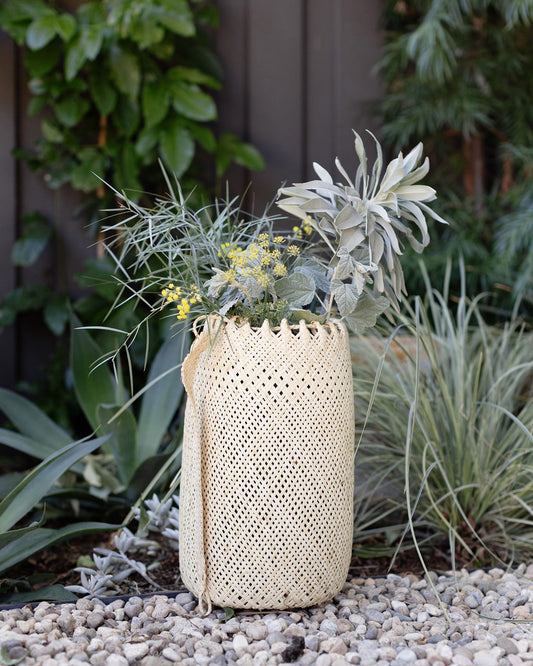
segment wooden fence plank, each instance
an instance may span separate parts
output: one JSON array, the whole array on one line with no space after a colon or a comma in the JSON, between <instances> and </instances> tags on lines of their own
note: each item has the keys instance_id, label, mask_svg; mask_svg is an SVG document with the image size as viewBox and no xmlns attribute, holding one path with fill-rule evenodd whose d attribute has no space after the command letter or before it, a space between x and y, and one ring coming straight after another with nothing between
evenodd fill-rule
<instances>
[{"instance_id":1,"label":"wooden fence plank","mask_svg":"<svg viewBox=\"0 0 533 666\"><path fill-rule=\"evenodd\" d=\"M263 154L267 163L267 168L264 173L254 174L253 187L256 199L256 212L260 212L265 204L274 197L284 178L288 181L300 180L303 174L304 114L303 81L303 0L254 0L249 4L250 15L249 50L250 140Z\"/></svg>"},{"instance_id":2,"label":"wooden fence plank","mask_svg":"<svg viewBox=\"0 0 533 666\"><path fill-rule=\"evenodd\" d=\"M17 227L16 218L16 172L15 161L11 153L15 145L16 132L15 63L15 46L5 33L0 33L0 61L2 65L2 85L0 85L0 174L0 198L2 213L0 217L0 302L8 292L16 286L16 271L10 260L12 246L15 239ZM13 386L16 379L16 346L15 329L11 326L0 332L0 386Z\"/></svg>"},{"instance_id":3,"label":"wooden fence plank","mask_svg":"<svg viewBox=\"0 0 533 666\"><path fill-rule=\"evenodd\" d=\"M218 4L220 22L215 37L215 46L224 74L223 87L217 97L219 116L218 125L221 130L235 133L242 141L249 141L249 128L247 75L248 63L247 57L248 41L248 0L224 0ZM230 195L241 196L250 180L250 173L243 168L233 165L223 177L222 191L224 195L226 182L230 189Z\"/></svg>"}]
</instances>

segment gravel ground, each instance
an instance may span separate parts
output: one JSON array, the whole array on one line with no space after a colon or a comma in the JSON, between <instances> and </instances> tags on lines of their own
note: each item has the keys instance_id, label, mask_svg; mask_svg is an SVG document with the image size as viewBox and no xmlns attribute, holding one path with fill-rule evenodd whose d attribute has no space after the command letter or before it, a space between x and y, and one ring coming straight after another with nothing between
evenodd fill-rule
<instances>
[{"instance_id":1,"label":"gravel ground","mask_svg":"<svg viewBox=\"0 0 533 666\"><path fill-rule=\"evenodd\" d=\"M356 664L363 666L447 665L506 666L533 665L533 566L520 565L517 569L507 572L500 568L442 575L430 573L429 578L394 574L378 578L349 578L342 591L328 604L303 610L272 612L239 612L226 622L224 611L217 609L206 617L197 616L195 599L188 593L180 593L174 598L161 595L114 601L106 605L99 600L80 599L77 603L53 605L44 601L37 606L0 611L0 664L12 664L53 666L59 664L106 666L163 666L169 664L273 664L292 663L321 666Z\"/></svg>"}]
</instances>

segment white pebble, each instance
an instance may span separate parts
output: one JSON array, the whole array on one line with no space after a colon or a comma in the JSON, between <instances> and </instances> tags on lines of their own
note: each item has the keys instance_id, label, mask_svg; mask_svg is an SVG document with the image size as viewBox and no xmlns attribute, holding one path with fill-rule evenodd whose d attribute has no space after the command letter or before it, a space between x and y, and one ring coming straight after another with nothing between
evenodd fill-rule
<instances>
[{"instance_id":1,"label":"white pebble","mask_svg":"<svg viewBox=\"0 0 533 666\"><path fill-rule=\"evenodd\" d=\"M238 656L242 656L242 653L244 653L248 647L249 644L247 639L243 634L238 634L234 636L232 643L233 643L233 648Z\"/></svg>"},{"instance_id":2,"label":"white pebble","mask_svg":"<svg viewBox=\"0 0 533 666\"><path fill-rule=\"evenodd\" d=\"M130 663L135 661L136 659L140 659L148 654L149 648L146 643L123 643L122 649L126 658Z\"/></svg>"},{"instance_id":3,"label":"white pebble","mask_svg":"<svg viewBox=\"0 0 533 666\"><path fill-rule=\"evenodd\" d=\"M417 657L416 653L412 649L408 648L404 648L398 652L397 657L398 659L403 661L407 663L411 663L416 661Z\"/></svg>"},{"instance_id":4,"label":"white pebble","mask_svg":"<svg viewBox=\"0 0 533 666\"><path fill-rule=\"evenodd\" d=\"M110 654L112 655L108 655L105 662L107 666L128 666L128 660L124 657L120 655L114 654Z\"/></svg>"}]
</instances>

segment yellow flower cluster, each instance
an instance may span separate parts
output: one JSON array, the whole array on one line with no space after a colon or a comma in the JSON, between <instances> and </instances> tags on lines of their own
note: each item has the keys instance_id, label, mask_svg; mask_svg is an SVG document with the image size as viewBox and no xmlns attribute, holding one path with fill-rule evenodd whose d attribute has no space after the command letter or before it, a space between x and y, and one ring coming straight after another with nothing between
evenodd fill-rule
<instances>
[{"instance_id":1,"label":"yellow flower cluster","mask_svg":"<svg viewBox=\"0 0 533 666\"><path fill-rule=\"evenodd\" d=\"M177 317L179 319L186 319L190 311L191 306L201 301L201 296L198 287L195 285L190 285L189 289L184 293L183 289L174 285L173 283L170 283L167 288L164 288L161 292L167 303L176 303L178 312Z\"/></svg>"},{"instance_id":2,"label":"yellow flower cluster","mask_svg":"<svg viewBox=\"0 0 533 666\"><path fill-rule=\"evenodd\" d=\"M309 220L303 220L300 227L294 226L292 230L295 237L302 240L304 234L307 236L311 235L313 231L313 228ZM308 216L310 221L312 219Z\"/></svg>"},{"instance_id":3,"label":"yellow flower cluster","mask_svg":"<svg viewBox=\"0 0 533 666\"><path fill-rule=\"evenodd\" d=\"M223 274L228 284L244 290L244 284L239 283L244 279L254 279L261 288L265 291L273 280L288 275L285 259L293 259L301 253L297 245L293 244L283 247L287 241L286 237L279 235L272 238L269 233L260 233L257 237L256 241L243 248L235 244L225 243L219 247L219 256L227 258L229 265Z\"/></svg>"}]
</instances>

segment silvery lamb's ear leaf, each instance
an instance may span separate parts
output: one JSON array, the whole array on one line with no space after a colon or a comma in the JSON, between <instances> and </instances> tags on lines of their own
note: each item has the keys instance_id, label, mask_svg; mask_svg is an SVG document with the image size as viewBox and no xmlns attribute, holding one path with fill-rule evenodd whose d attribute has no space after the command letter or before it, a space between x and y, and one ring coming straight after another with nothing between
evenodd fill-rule
<instances>
[{"instance_id":1,"label":"silvery lamb's ear leaf","mask_svg":"<svg viewBox=\"0 0 533 666\"><path fill-rule=\"evenodd\" d=\"M423 145L421 141L405 156L404 161L405 173L408 174L419 162L423 152Z\"/></svg>"},{"instance_id":2,"label":"silvery lamb's ear leaf","mask_svg":"<svg viewBox=\"0 0 533 666\"><path fill-rule=\"evenodd\" d=\"M401 186L396 189L397 196L403 198L413 201L431 201L436 199L436 191L431 187L424 185L409 185L407 186Z\"/></svg>"},{"instance_id":3,"label":"silvery lamb's ear leaf","mask_svg":"<svg viewBox=\"0 0 533 666\"><path fill-rule=\"evenodd\" d=\"M305 203L300 206L304 211L311 213L328 213L333 215L337 214L337 208L327 201L320 197L316 197L309 200Z\"/></svg>"},{"instance_id":4,"label":"silvery lamb's ear leaf","mask_svg":"<svg viewBox=\"0 0 533 666\"><path fill-rule=\"evenodd\" d=\"M378 264L378 269L374 277L374 287L379 293L383 293L385 289L384 276L384 271L382 266Z\"/></svg>"},{"instance_id":5,"label":"silvery lamb's ear leaf","mask_svg":"<svg viewBox=\"0 0 533 666\"><path fill-rule=\"evenodd\" d=\"M365 234L363 230L359 228L349 228L341 231L339 242L339 249L344 249L348 252L351 252L363 242L365 238Z\"/></svg>"},{"instance_id":6,"label":"silvery lamb's ear leaf","mask_svg":"<svg viewBox=\"0 0 533 666\"><path fill-rule=\"evenodd\" d=\"M311 198L316 195L307 189L303 187L299 186L291 186L293 187L281 188L278 191L278 198L283 195L289 197L297 196L306 199Z\"/></svg>"},{"instance_id":7,"label":"silvery lamb's ear leaf","mask_svg":"<svg viewBox=\"0 0 533 666\"><path fill-rule=\"evenodd\" d=\"M295 189L312 190L325 190L339 196L343 196L343 192L342 188L334 184L332 184L319 180L312 180L307 182L299 183L295 183ZM293 189L292 187L287 189Z\"/></svg>"},{"instance_id":8,"label":"silvery lamb's ear leaf","mask_svg":"<svg viewBox=\"0 0 533 666\"><path fill-rule=\"evenodd\" d=\"M373 233L369 238L370 260L374 263L378 265L383 255L384 249L384 243L382 238L379 233Z\"/></svg>"},{"instance_id":9,"label":"silvery lamb's ear leaf","mask_svg":"<svg viewBox=\"0 0 533 666\"><path fill-rule=\"evenodd\" d=\"M405 172L403 162L403 154L400 152L397 158L390 162L386 170L382 181L379 187L379 192L384 193L391 189L403 179Z\"/></svg>"},{"instance_id":10,"label":"silvery lamb's ear leaf","mask_svg":"<svg viewBox=\"0 0 533 666\"><path fill-rule=\"evenodd\" d=\"M389 214L385 208L379 204L373 203L368 208L368 210L372 212L378 217L386 221L390 220Z\"/></svg>"},{"instance_id":11,"label":"silvery lamb's ear leaf","mask_svg":"<svg viewBox=\"0 0 533 666\"><path fill-rule=\"evenodd\" d=\"M367 158L366 153L363 142L359 134L354 130L353 130L355 137L355 147L356 153L359 159L360 165L358 170L358 174L355 185L356 189L359 189L359 183L357 182L361 177L363 181L363 186L366 191L367 167Z\"/></svg>"},{"instance_id":12,"label":"silvery lamb's ear leaf","mask_svg":"<svg viewBox=\"0 0 533 666\"><path fill-rule=\"evenodd\" d=\"M344 317L344 321L350 330L356 333L362 333L365 329L375 325L378 317L381 314L390 306L389 300L383 296L374 297L364 292L361 296L355 309L348 315Z\"/></svg>"},{"instance_id":13,"label":"silvery lamb's ear leaf","mask_svg":"<svg viewBox=\"0 0 533 666\"><path fill-rule=\"evenodd\" d=\"M341 163L338 157L336 158L335 159L335 164L338 170L345 179L352 189L355 189L355 187Z\"/></svg>"},{"instance_id":14,"label":"silvery lamb's ear leaf","mask_svg":"<svg viewBox=\"0 0 533 666\"><path fill-rule=\"evenodd\" d=\"M444 224L450 224L435 212L428 206L422 202L418 202L417 204L421 210L425 212L435 220Z\"/></svg>"},{"instance_id":15,"label":"silvery lamb's ear leaf","mask_svg":"<svg viewBox=\"0 0 533 666\"><path fill-rule=\"evenodd\" d=\"M381 175L383 164L383 155L381 145L373 133L369 131L368 133L371 135L374 140L376 149L377 156L373 166L371 178L369 187L372 197L374 196L378 188L379 182Z\"/></svg>"},{"instance_id":16,"label":"silvery lamb's ear leaf","mask_svg":"<svg viewBox=\"0 0 533 666\"><path fill-rule=\"evenodd\" d=\"M402 254L399 244L397 236L392 226L389 221L382 218L378 218L377 222L384 230L392 248L396 254Z\"/></svg>"},{"instance_id":17,"label":"silvery lamb's ear leaf","mask_svg":"<svg viewBox=\"0 0 533 666\"><path fill-rule=\"evenodd\" d=\"M348 204L339 212L334 221L335 227L341 230L350 228L358 226L364 222L363 217L354 209L352 205Z\"/></svg>"},{"instance_id":18,"label":"silvery lamb's ear leaf","mask_svg":"<svg viewBox=\"0 0 533 666\"><path fill-rule=\"evenodd\" d=\"M426 220L418 205L407 201L403 201L401 207L403 209L403 216L407 219L413 220L422 233L422 238L421 243L424 247L428 244L430 239ZM404 212L408 210L408 213Z\"/></svg>"},{"instance_id":19,"label":"silvery lamb's ear leaf","mask_svg":"<svg viewBox=\"0 0 533 666\"><path fill-rule=\"evenodd\" d=\"M330 233L334 234L337 232L336 231L333 225L327 218L323 217L322 217L319 222L319 229Z\"/></svg>"},{"instance_id":20,"label":"silvery lamb's ear leaf","mask_svg":"<svg viewBox=\"0 0 533 666\"><path fill-rule=\"evenodd\" d=\"M422 165L410 173L405 176L402 181L402 185L409 185L413 184L417 182L426 176L429 171L429 159L430 158L426 157Z\"/></svg>"},{"instance_id":21,"label":"silvery lamb's ear leaf","mask_svg":"<svg viewBox=\"0 0 533 666\"><path fill-rule=\"evenodd\" d=\"M332 292L340 315L344 317L354 311L361 295L361 290L355 284L346 284L339 280L332 280Z\"/></svg>"},{"instance_id":22,"label":"silvery lamb's ear leaf","mask_svg":"<svg viewBox=\"0 0 533 666\"><path fill-rule=\"evenodd\" d=\"M291 307L304 306L309 304L315 296L316 286L312 277L301 272L296 272L287 277L277 280L274 284L276 294L279 299L283 299L287 301Z\"/></svg>"},{"instance_id":23,"label":"silvery lamb's ear leaf","mask_svg":"<svg viewBox=\"0 0 533 666\"><path fill-rule=\"evenodd\" d=\"M277 204L279 208L292 215L300 219L304 220L308 219L307 213L302 210L297 204L286 204L282 202L284 201L279 201Z\"/></svg>"},{"instance_id":24,"label":"silvery lamb's ear leaf","mask_svg":"<svg viewBox=\"0 0 533 666\"><path fill-rule=\"evenodd\" d=\"M322 167L322 166L315 162L313 162L313 167L316 173L322 181L332 184L333 184L333 181L331 176L327 170Z\"/></svg>"}]
</instances>

